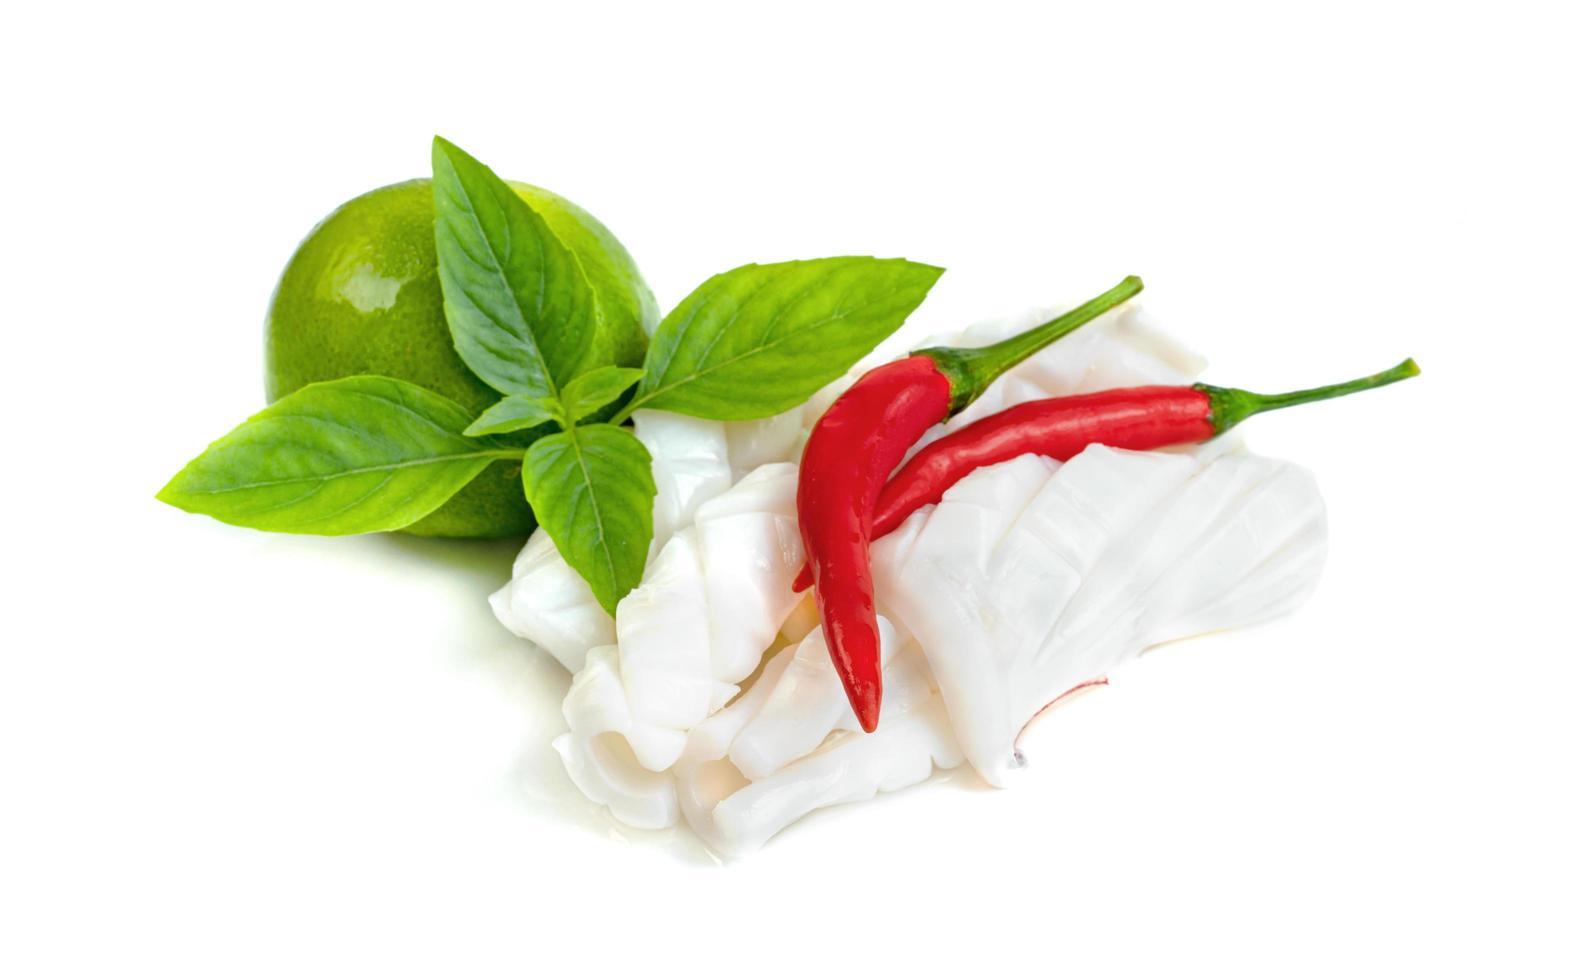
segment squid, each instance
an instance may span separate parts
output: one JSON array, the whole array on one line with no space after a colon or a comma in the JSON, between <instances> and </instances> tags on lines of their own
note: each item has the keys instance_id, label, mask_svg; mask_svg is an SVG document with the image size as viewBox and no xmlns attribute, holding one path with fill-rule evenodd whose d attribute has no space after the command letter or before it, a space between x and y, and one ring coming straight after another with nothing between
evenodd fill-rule
<instances>
[{"instance_id":1,"label":"squid","mask_svg":"<svg viewBox=\"0 0 1574 980\"><path fill-rule=\"evenodd\" d=\"M873 556L886 690L880 729L862 733L832 669L810 597L794 595L789 585L803 558L795 517L796 457L812 421L850 378L789 413L759 422L719 423L649 412L635 413L636 433L651 451L657 486L656 539L643 581L609 617L540 531L519 555L511 582L491 598L499 620L575 673L563 707L568 729L552 743L576 787L629 826L654 829L685 822L720 855L745 855L808 813L924 782L935 771L969 765L988 783L1003 786L1019 763L1017 734L1047 704L1162 642L1265 620L1295 608L1315 585L1325 555L1326 519L1315 484L1303 469L1250 454L1234 435L1183 450L1128 452L1094 446L1066 462L1028 455L974 472L875 545ZM1117 386L1189 383L1204 363L1158 331L1134 306L1106 316L1017 367L964 413L927 435L925 442L1013 402ZM1038 310L966 331L959 342L981 345L1044 317Z\"/></svg>"}]
</instances>

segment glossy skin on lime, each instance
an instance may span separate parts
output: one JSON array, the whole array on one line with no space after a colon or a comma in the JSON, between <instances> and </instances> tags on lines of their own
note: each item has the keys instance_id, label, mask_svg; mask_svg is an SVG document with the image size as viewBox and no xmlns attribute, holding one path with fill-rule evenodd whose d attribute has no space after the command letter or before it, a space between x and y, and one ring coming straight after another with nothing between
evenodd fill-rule
<instances>
[{"instance_id":1,"label":"glossy skin on lime","mask_svg":"<svg viewBox=\"0 0 1574 980\"><path fill-rule=\"evenodd\" d=\"M476 414L501 397L470 372L454 351L443 311L433 232L435 216L430 180L420 179L377 189L343 204L311 231L288 263L275 290L266 320L266 394L270 403L306 385L357 374L374 374L399 378L434 390ZM610 356L618 364L635 367L643 360L645 338L660 316L654 300L625 249L595 218L565 199L527 184L514 186L580 261L596 287L599 326L592 357ZM417 535L492 538L525 535L536 526L523 495L518 461L494 463L445 505L403 531Z\"/></svg>"}]
</instances>

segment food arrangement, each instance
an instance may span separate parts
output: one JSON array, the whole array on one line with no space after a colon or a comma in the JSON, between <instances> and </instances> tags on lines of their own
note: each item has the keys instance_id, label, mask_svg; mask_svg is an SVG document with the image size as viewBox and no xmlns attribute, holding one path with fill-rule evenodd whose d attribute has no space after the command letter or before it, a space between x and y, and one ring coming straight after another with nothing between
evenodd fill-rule
<instances>
[{"instance_id":1,"label":"food arrangement","mask_svg":"<svg viewBox=\"0 0 1574 980\"><path fill-rule=\"evenodd\" d=\"M377 191L332 214L301 247L276 292L268 328L271 405L210 446L161 490L160 500L237 525L293 533L348 534L388 531L482 537L530 535L492 605L500 621L574 674L556 747L574 784L629 825L653 829L685 821L720 854L743 855L810 811L911 785L964 762L997 786L1019 762L1016 736L1041 710L1159 642L1270 619L1297 606L1316 584L1326 547L1324 505L1308 472L1249 453L1232 430L1251 415L1379 387L1418 374L1414 362L1341 384L1269 396L1197 382L1202 363L1128 302L1143 289L1134 276L1072 310L978 325L882 365L863 362L921 303L942 270L906 260L845 257L745 266L710 278L663 318L626 249L590 214L546 190L504 181L454 145L435 140L432 179ZM373 260L391 237L415 243L392 264Z\"/></svg>"}]
</instances>

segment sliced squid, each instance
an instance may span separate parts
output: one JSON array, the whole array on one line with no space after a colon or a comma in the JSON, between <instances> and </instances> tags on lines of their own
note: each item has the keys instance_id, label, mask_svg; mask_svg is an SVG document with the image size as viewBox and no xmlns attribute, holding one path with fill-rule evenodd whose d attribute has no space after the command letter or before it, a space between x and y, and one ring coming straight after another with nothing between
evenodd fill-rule
<instances>
[{"instance_id":1,"label":"sliced squid","mask_svg":"<svg viewBox=\"0 0 1574 980\"><path fill-rule=\"evenodd\" d=\"M965 759L997 786L1014 762L1017 733L1043 706L1157 643L1268 618L1301 602L1316 580L1323 556L1323 509L1314 484L1296 467L1235 452L1137 453L1095 447L1066 464L1031 455L979 471L876 547L877 594L893 618L880 617L885 688L881 727L870 736L859 731L817 630L775 657L749 692L693 730L670 787L687 822L718 852L743 855L811 811L913 784Z\"/></svg>"},{"instance_id":2,"label":"sliced squid","mask_svg":"<svg viewBox=\"0 0 1574 980\"><path fill-rule=\"evenodd\" d=\"M977 471L955 485L938 505L921 510L874 547L877 603L923 648L968 759L985 779L1000 786L1013 760L1016 735L1027 721L1054 698L1105 673L1149 646L1191 635L1258 622L1301 602L1316 583L1325 556L1325 509L1311 476L1298 467L1240 452L1130 452L1094 446L1064 464L1029 455Z\"/></svg>"},{"instance_id":3,"label":"sliced squid","mask_svg":"<svg viewBox=\"0 0 1574 980\"><path fill-rule=\"evenodd\" d=\"M673 825L680 813L673 774L667 771L652 771L637 761L631 745L636 741L649 746L650 734L637 732L618 668L616 646L601 646L590 652L567 693L562 709L571 729L551 742L573 782L586 797L609 808L614 817L634 828L657 829Z\"/></svg>"},{"instance_id":4,"label":"sliced squid","mask_svg":"<svg viewBox=\"0 0 1574 980\"><path fill-rule=\"evenodd\" d=\"M833 670L820 632L816 630L796 647L776 654L750 692L691 732L689 750L675 767L677 799L687 822L714 850L731 857L748 853L803 816L824 807L864 800L922 782L936 769L954 768L964 760L921 654L883 618L879 621L886 682L884 721L873 735L861 732Z\"/></svg>"},{"instance_id":5,"label":"sliced squid","mask_svg":"<svg viewBox=\"0 0 1574 980\"><path fill-rule=\"evenodd\" d=\"M657 490L653 516L652 554L656 553L675 532L693 523L695 511L701 504L729 488L734 480L729 454L728 434L724 423L654 410L642 410L634 413L635 434L652 454L652 473Z\"/></svg>"},{"instance_id":6,"label":"sliced squid","mask_svg":"<svg viewBox=\"0 0 1574 980\"><path fill-rule=\"evenodd\" d=\"M488 599L496 617L511 632L538 645L572 673L583 669L590 649L615 642L615 623L596 600L587 582L563 560L551 538L538 528L514 562L511 580Z\"/></svg>"},{"instance_id":7,"label":"sliced squid","mask_svg":"<svg viewBox=\"0 0 1574 980\"><path fill-rule=\"evenodd\" d=\"M553 742L576 786L631 827L661 828L685 819L718 853L744 854L809 812L921 782L934 771L970 762L992 784L1004 782L1021 727L1048 702L1159 642L1267 618L1295 607L1313 586L1323 561L1324 516L1316 488L1303 470L1244 453L1233 436L1190 449L1135 454L1094 447L1065 463L1029 456L975 472L874 547L885 687L881 725L872 735L860 731L828 658L811 597L792 595L789 584L802 559L795 514L796 460L811 424L858 371L796 409L763 421L718 423L653 412L635 413L636 433L651 451L657 486L655 542L644 580L609 618L540 531L518 557L514 580L491 599L501 621L576 672L563 709L570 730ZM1063 339L1009 373L963 414L925 435L924 443L1010 403L1124 385L1189 383L1203 360L1153 328L1140 310L1130 305ZM933 342L979 346L1041 322L1053 312L1034 311Z\"/></svg>"},{"instance_id":8,"label":"sliced squid","mask_svg":"<svg viewBox=\"0 0 1574 980\"><path fill-rule=\"evenodd\" d=\"M802 602L789 586L803 558L795 521L796 466L769 463L696 509L693 525L675 533L647 568L644 581L618 604L614 644L597 649L577 676L564 705L571 731L555 744L580 789L637 826L651 826L661 813L675 819L676 809L662 809L670 799L670 788L645 776L669 769L685 750L688 732L730 702Z\"/></svg>"}]
</instances>

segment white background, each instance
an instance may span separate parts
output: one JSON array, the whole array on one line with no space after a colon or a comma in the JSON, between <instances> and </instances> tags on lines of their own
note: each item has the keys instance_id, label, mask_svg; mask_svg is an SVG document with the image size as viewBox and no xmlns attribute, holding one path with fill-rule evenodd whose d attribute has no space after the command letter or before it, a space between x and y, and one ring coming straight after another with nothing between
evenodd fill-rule
<instances>
[{"instance_id":1,"label":"white background","mask_svg":"<svg viewBox=\"0 0 1574 980\"><path fill-rule=\"evenodd\" d=\"M752 974L1285 975L1569 976L1574 898L1568 438L1571 243L1570 26L1557 3L855 5L751 5L290 5L16 5L0 16L4 213L5 594L0 672L0 976L276 977ZM747 863L720 867L685 833L626 833L574 794L547 746L567 678L496 625L483 600L505 577L512 545L263 536L162 508L151 495L188 456L262 404L260 321L277 272L311 224L347 197L425 171L433 132L454 139L505 174L562 191L603 218L636 255L666 309L708 274L742 263L846 253L911 256L952 270L914 321L934 330L1025 304L1077 300L1138 272L1159 320L1211 357L1210 380L1268 390L1344 378L1414 355L1427 373L1397 389L1249 422L1252 445L1315 470L1332 514L1333 555L1316 598L1286 622L1163 648L1036 727L1025 742L1033 767L1003 793L965 774L796 825Z\"/></svg>"}]
</instances>

